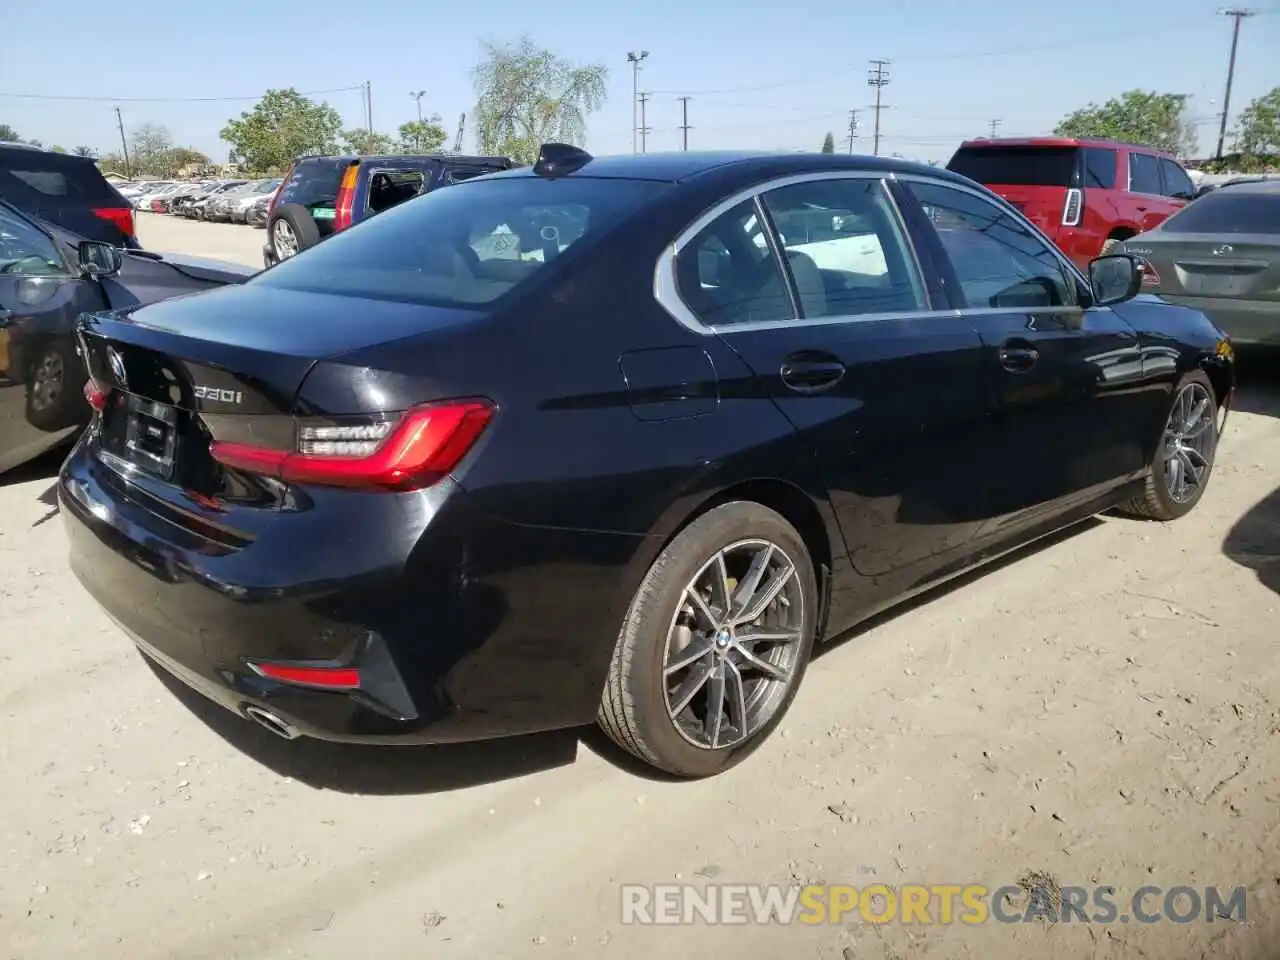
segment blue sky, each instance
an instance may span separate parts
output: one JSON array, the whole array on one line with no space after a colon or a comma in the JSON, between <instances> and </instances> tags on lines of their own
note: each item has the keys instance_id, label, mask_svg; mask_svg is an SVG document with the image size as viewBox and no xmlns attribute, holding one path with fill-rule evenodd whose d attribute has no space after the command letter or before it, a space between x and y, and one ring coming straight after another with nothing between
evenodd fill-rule
<instances>
[{"instance_id":1,"label":"blue sky","mask_svg":"<svg viewBox=\"0 0 1280 960\"><path fill-rule=\"evenodd\" d=\"M995 118L1003 135L1046 132L1065 112L1135 87L1190 93L1203 153L1213 151L1230 39L1230 22L1204 0L1127 4L1096 0L1034 5L1006 0L907 0L901 6L840 0L798 0L785 4L748 0L564 0L535 4L505 0L443 5L371 0L346 4L328 0L224 0L214 6L135 0L127 4L95 6L93 15L68 15L65 5L14 4L5 10L0 40L0 119L26 137L70 148L81 143L106 151L118 145L113 106L121 106L127 129L145 121L165 125L177 141L225 159L218 131L266 88L292 86L307 93L372 83L374 127L388 132L417 114L410 91L424 89L423 110L440 114L451 138L460 114L475 102L469 76L483 38L508 41L527 30L537 43L577 62L605 62L610 69L609 101L589 122L588 147L598 153L631 151L631 50L648 49L639 87L653 92L648 108L649 150L680 149L680 94L689 94L690 148L817 149L828 130L845 146L850 108L860 110L859 152L870 152L873 92L865 82L870 58L891 60L882 124L882 152L943 161L962 137L986 134ZM1263 12L1243 24L1231 113L1279 82L1280 2L1261 0L1251 5ZM353 127L363 122L361 94L351 91L322 94ZM182 103L175 98L240 98Z\"/></svg>"}]
</instances>

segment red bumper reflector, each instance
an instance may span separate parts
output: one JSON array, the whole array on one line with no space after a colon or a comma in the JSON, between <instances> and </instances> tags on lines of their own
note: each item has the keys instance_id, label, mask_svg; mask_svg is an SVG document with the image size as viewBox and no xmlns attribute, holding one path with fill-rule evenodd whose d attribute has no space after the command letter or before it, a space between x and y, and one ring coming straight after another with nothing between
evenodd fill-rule
<instances>
[{"instance_id":1,"label":"red bumper reflector","mask_svg":"<svg viewBox=\"0 0 1280 960\"><path fill-rule=\"evenodd\" d=\"M347 690L358 689L360 685L359 671L352 667L321 667L266 663L249 663L250 667L261 676L285 683L334 690Z\"/></svg>"},{"instance_id":2,"label":"red bumper reflector","mask_svg":"<svg viewBox=\"0 0 1280 960\"><path fill-rule=\"evenodd\" d=\"M102 412L106 408L108 397L108 392L99 387L96 382L91 379L85 383L83 390L84 396L90 407L97 412Z\"/></svg>"}]
</instances>

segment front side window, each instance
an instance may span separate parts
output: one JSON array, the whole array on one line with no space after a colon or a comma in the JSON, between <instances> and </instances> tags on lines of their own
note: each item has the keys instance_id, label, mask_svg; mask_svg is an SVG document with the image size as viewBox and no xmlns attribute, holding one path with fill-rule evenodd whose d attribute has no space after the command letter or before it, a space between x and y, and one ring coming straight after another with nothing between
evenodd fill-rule
<instances>
[{"instance_id":1,"label":"front side window","mask_svg":"<svg viewBox=\"0 0 1280 960\"><path fill-rule=\"evenodd\" d=\"M1129 154L1130 168L1130 190L1133 192L1161 196L1163 190L1158 159L1154 156L1135 152Z\"/></svg>"},{"instance_id":2,"label":"front side window","mask_svg":"<svg viewBox=\"0 0 1280 960\"><path fill-rule=\"evenodd\" d=\"M521 286L562 257L576 251L580 242L611 229L670 186L659 182L578 178L551 179L529 176L456 185L395 206L254 277L247 283L308 292L465 308L482 308Z\"/></svg>"},{"instance_id":3,"label":"front side window","mask_svg":"<svg viewBox=\"0 0 1280 960\"><path fill-rule=\"evenodd\" d=\"M1189 199L1195 195L1195 188L1190 178L1182 168L1174 161L1162 158L1160 163L1164 178L1164 190L1165 194L1172 197Z\"/></svg>"},{"instance_id":4,"label":"front side window","mask_svg":"<svg viewBox=\"0 0 1280 960\"><path fill-rule=\"evenodd\" d=\"M925 298L910 249L883 186L878 179L854 178L812 180L765 192L763 202L772 218L806 317L843 316L911 312L925 309Z\"/></svg>"},{"instance_id":5,"label":"front side window","mask_svg":"<svg viewBox=\"0 0 1280 960\"><path fill-rule=\"evenodd\" d=\"M1048 241L994 203L970 193L941 184L909 183L909 188L924 207L956 273L969 308L1040 309L1075 305L1074 286Z\"/></svg>"},{"instance_id":6,"label":"front side window","mask_svg":"<svg viewBox=\"0 0 1280 960\"><path fill-rule=\"evenodd\" d=\"M70 275L52 240L28 222L11 214L8 210L0 208L0 276L45 277Z\"/></svg>"},{"instance_id":7,"label":"front side window","mask_svg":"<svg viewBox=\"0 0 1280 960\"><path fill-rule=\"evenodd\" d=\"M794 310L781 268L768 243L753 200L748 199L738 204L715 219L683 246L676 260L677 290L683 302L703 324L710 326L783 321L794 318Z\"/></svg>"}]
</instances>

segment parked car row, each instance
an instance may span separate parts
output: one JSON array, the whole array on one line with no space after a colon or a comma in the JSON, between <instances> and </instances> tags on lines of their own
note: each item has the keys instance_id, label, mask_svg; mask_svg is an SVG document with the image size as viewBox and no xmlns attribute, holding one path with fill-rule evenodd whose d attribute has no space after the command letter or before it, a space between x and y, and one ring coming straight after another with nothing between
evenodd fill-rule
<instances>
[{"instance_id":1,"label":"parked car row","mask_svg":"<svg viewBox=\"0 0 1280 960\"><path fill-rule=\"evenodd\" d=\"M192 219L265 225L265 210L281 182L279 178L260 179L231 179L175 182L157 181L116 186L137 210L178 215Z\"/></svg>"}]
</instances>

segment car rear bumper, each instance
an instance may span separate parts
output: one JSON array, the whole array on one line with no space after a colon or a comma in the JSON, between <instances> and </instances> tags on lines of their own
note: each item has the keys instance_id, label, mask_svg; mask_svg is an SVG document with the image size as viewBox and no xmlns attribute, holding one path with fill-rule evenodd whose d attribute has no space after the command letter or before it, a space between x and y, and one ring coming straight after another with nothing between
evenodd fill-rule
<instances>
[{"instance_id":1,"label":"car rear bumper","mask_svg":"<svg viewBox=\"0 0 1280 960\"><path fill-rule=\"evenodd\" d=\"M1171 295L1160 293L1161 298L1171 303L1200 311L1206 315L1238 345L1257 345L1280 346L1280 301L1260 301L1237 299Z\"/></svg>"},{"instance_id":2,"label":"car rear bumper","mask_svg":"<svg viewBox=\"0 0 1280 960\"><path fill-rule=\"evenodd\" d=\"M251 707L267 711L305 736L341 741L411 743L466 741L591 723L629 595L622 576L642 538L514 527L478 511L450 480L426 494L387 495L382 532L369 514L347 530L316 517L280 515L255 542L237 551L202 549L179 536L167 536L164 522L130 494L128 484L93 455L91 440L83 437L62 467L57 490L70 543L71 568L79 581L146 656L197 692L244 717ZM253 664L333 664L359 670L359 689L337 691L272 681ZM413 515L429 517L418 536L386 536Z\"/></svg>"}]
</instances>

